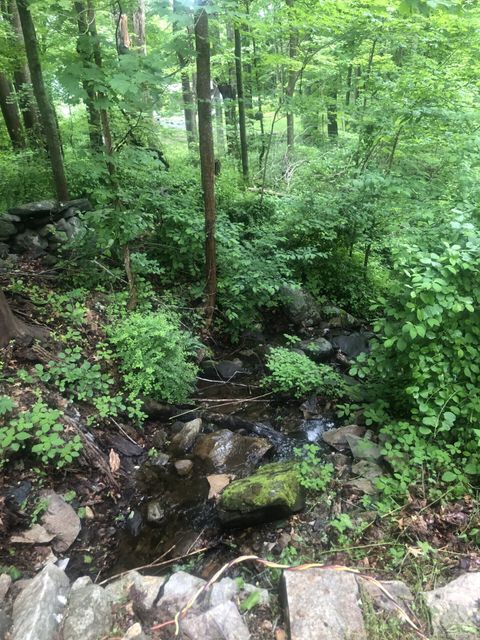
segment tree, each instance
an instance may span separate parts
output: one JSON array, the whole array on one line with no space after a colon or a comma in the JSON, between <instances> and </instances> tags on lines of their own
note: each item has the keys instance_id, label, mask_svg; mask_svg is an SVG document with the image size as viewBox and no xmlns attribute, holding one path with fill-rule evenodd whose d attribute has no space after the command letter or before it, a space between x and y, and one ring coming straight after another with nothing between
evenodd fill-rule
<instances>
[{"instance_id":1,"label":"tree","mask_svg":"<svg viewBox=\"0 0 480 640\"><path fill-rule=\"evenodd\" d=\"M297 54L298 44L298 38L295 29L292 25L292 11L294 4L294 0L286 0L288 11L290 27L289 32L288 53L290 60L288 72L288 78L285 93L287 101L287 149L290 153L293 150L295 137L294 126L294 114L292 106L292 101L298 76L297 72L293 65Z\"/></svg>"},{"instance_id":2,"label":"tree","mask_svg":"<svg viewBox=\"0 0 480 640\"><path fill-rule=\"evenodd\" d=\"M244 180L247 184L249 177L248 148L246 125L246 110L244 88L243 82L242 51L241 34L238 24L234 29L235 53L235 62L237 89L238 106L239 116L240 144L242 171Z\"/></svg>"},{"instance_id":3,"label":"tree","mask_svg":"<svg viewBox=\"0 0 480 640\"><path fill-rule=\"evenodd\" d=\"M206 301L205 305L206 325L207 332L212 324L215 312L217 279L216 268L216 243L215 232L216 216L215 193L215 166L212 121L211 79L209 29L209 22L206 7L208 0L197 0L197 9L195 15L195 31L197 82L197 102L199 125L200 159L205 219L205 256L206 278Z\"/></svg>"},{"instance_id":4,"label":"tree","mask_svg":"<svg viewBox=\"0 0 480 640\"><path fill-rule=\"evenodd\" d=\"M0 72L0 107L11 142L14 149L19 149L25 147L25 142L16 98L12 84L4 73Z\"/></svg>"},{"instance_id":5,"label":"tree","mask_svg":"<svg viewBox=\"0 0 480 640\"><path fill-rule=\"evenodd\" d=\"M45 328L36 326L28 325L15 316L11 310L3 290L0 289L0 347L4 347L12 340L24 337L35 338L39 338L46 337L48 332Z\"/></svg>"},{"instance_id":6,"label":"tree","mask_svg":"<svg viewBox=\"0 0 480 640\"><path fill-rule=\"evenodd\" d=\"M178 0L174 0L173 5L174 19L173 23L174 43L178 61L181 68L181 77L182 95L185 123L187 134L187 140L189 147L196 143L198 136L195 110L193 93L187 66L189 61L188 56L185 52L190 46L190 35L187 29L182 31L180 24L180 18L186 14L185 8Z\"/></svg>"},{"instance_id":7,"label":"tree","mask_svg":"<svg viewBox=\"0 0 480 640\"><path fill-rule=\"evenodd\" d=\"M46 140L57 196L60 201L68 200L69 196L56 117L54 109L47 92L44 81L36 33L35 28L27 0L18 0L17 5L24 38L26 54L34 92L39 109Z\"/></svg>"}]
</instances>

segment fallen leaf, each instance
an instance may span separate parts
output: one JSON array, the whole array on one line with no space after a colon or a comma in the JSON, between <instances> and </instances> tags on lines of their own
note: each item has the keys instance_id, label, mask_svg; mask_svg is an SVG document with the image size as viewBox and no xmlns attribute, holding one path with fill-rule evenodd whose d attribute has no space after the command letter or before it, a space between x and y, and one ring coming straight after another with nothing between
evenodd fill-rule
<instances>
[{"instance_id":1,"label":"fallen leaf","mask_svg":"<svg viewBox=\"0 0 480 640\"><path fill-rule=\"evenodd\" d=\"M213 474L206 477L210 487L208 499L216 499L224 488L236 477L230 474Z\"/></svg>"},{"instance_id":2,"label":"fallen leaf","mask_svg":"<svg viewBox=\"0 0 480 640\"><path fill-rule=\"evenodd\" d=\"M110 449L109 458L109 465L112 472L112 473L116 473L120 468L120 458L118 454L112 449Z\"/></svg>"}]
</instances>

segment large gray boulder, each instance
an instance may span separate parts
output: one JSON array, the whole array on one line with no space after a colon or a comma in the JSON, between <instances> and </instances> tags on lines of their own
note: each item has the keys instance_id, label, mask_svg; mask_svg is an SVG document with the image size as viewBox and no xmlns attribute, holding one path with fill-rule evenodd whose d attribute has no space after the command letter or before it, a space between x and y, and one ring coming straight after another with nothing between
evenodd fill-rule
<instances>
[{"instance_id":1,"label":"large gray boulder","mask_svg":"<svg viewBox=\"0 0 480 640\"><path fill-rule=\"evenodd\" d=\"M80 577L72 586L63 629L63 640L97 640L104 637L110 632L112 625L111 599L106 591L98 585L93 584L89 577Z\"/></svg>"},{"instance_id":2,"label":"large gray boulder","mask_svg":"<svg viewBox=\"0 0 480 640\"><path fill-rule=\"evenodd\" d=\"M319 306L310 294L298 288L291 286L284 286L279 290L285 313L290 323L298 328L309 328L320 325L322 321L322 315Z\"/></svg>"},{"instance_id":3,"label":"large gray boulder","mask_svg":"<svg viewBox=\"0 0 480 640\"><path fill-rule=\"evenodd\" d=\"M283 587L287 621L290 631L290 640L367 640L366 632L360 606L360 597L359 588L354 574L336 570L315 568L302 571L285 571L283 575Z\"/></svg>"},{"instance_id":4,"label":"large gray boulder","mask_svg":"<svg viewBox=\"0 0 480 640\"><path fill-rule=\"evenodd\" d=\"M70 587L68 578L62 570L52 564L48 564L36 577L32 579L16 598L13 607L13 625L11 635L11 640L57 640L60 626L64 612Z\"/></svg>"},{"instance_id":5,"label":"large gray boulder","mask_svg":"<svg viewBox=\"0 0 480 640\"><path fill-rule=\"evenodd\" d=\"M9 213L23 219L43 217L58 210L58 203L53 200L45 200L43 201L28 203L9 209Z\"/></svg>"},{"instance_id":6,"label":"large gray boulder","mask_svg":"<svg viewBox=\"0 0 480 640\"><path fill-rule=\"evenodd\" d=\"M422 594L430 611L434 633L441 637L451 640L474 640L480 638L480 572L464 574L443 587Z\"/></svg>"}]
</instances>

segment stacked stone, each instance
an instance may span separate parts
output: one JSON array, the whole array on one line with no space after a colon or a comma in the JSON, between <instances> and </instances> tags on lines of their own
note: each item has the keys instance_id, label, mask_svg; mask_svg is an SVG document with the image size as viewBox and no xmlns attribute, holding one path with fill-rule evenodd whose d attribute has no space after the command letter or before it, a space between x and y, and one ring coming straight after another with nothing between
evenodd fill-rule
<instances>
[{"instance_id":1,"label":"stacked stone","mask_svg":"<svg viewBox=\"0 0 480 640\"><path fill-rule=\"evenodd\" d=\"M54 258L58 253L59 248L78 234L82 226L79 214L91 209L91 203L86 199L78 199L62 203L51 200L29 203L9 209L6 213L0 214L0 258L5 258L9 254L27 254L33 258L52 256Z\"/></svg>"}]
</instances>

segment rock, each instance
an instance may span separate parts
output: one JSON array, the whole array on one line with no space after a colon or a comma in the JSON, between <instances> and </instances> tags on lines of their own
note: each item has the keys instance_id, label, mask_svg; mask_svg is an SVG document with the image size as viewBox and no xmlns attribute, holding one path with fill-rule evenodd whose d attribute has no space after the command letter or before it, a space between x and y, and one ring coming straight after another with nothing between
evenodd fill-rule
<instances>
[{"instance_id":1,"label":"rock","mask_svg":"<svg viewBox=\"0 0 480 640\"><path fill-rule=\"evenodd\" d=\"M300 289L289 286L284 286L280 288L280 294L285 312L289 321L294 325L300 328L312 327L320 324L322 320L322 315L319 307L313 297L308 293Z\"/></svg>"},{"instance_id":2,"label":"rock","mask_svg":"<svg viewBox=\"0 0 480 640\"><path fill-rule=\"evenodd\" d=\"M369 334L357 332L352 334L335 336L331 339L332 345L343 353L350 359L354 359L361 353L369 351L369 341L374 334L368 333Z\"/></svg>"},{"instance_id":3,"label":"rock","mask_svg":"<svg viewBox=\"0 0 480 640\"><path fill-rule=\"evenodd\" d=\"M7 574L1 574L0 577L0 605L4 600L9 590L12 583L12 578Z\"/></svg>"},{"instance_id":4,"label":"rock","mask_svg":"<svg viewBox=\"0 0 480 640\"><path fill-rule=\"evenodd\" d=\"M21 480L16 486L12 487L8 487L6 490L6 502L8 507L14 510L21 510L26 500L30 494L32 490L32 483L27 480Z\"/></svg>"},{"instance_id":5,"label":"rock","mask_svg":"<svg viewBox=\"0 0 480 640\"><path fill-rule=\"evenodd\" d=\"M271 521L287 517L293 513L300 511L304 505L303 491L296 470L295 463L290 462L286 463L276 463L264 465L254 474L246 478L234 481L226 487L221 495L219 505L219 513L222 523L227 526L246 526L260 522Z\"/></svg>"},{"instance_id":6,"label":"rock","mask_svg":"<svg viewBox=\"0 0 480 640\"><path fill-rule=\"evenodd\" d=\"M372 480L383 475L383 470L379 465L374 462L366 460L361 460L352 466L352 473L367 479Z\"/></svg>"},{"instance_id":7,"label":"rock","mask_svg":"<svg viewBox=\"0 0 480 640\"><path fill-rule=\"evenodd\" d=\"M11 537L10 541L13 543L34 544L44 544L50 542L55 536L55 534L48 532L42 525L36 524L29 529Z\"/></svg>"},{"instance_id":8,"label":"rock","mask_svg":"<svg viewBox=\"0 0 480 640\"><path fill-rule=\"evenodd\" d=\"M58 202L51 200L28 203L9 209L9 214L14 215L22 219L45 217L45 214L49 214L58 210Z\"/></svg>"},{"instance_id":9,"label":"rock","mask_svg":"<svg viewBox=\"0 0 480 640\"><path fill-rule=\"evenodd\" d=\"M332 344L324 338L320 337L312 340L304 340L299 343L299 348L312 360L318 363L324 362L330 359L334 352Z\"/></svg>"},{"instance_id":10,"label":"rock","mask_svg":"<svg viewBox=\"0 0 480 640\"><path fill-rule=\"evenodd\" d=\"M366 633L359 603L360 597L358 585L354 574L346 572L327 569L309 569L302 572L284 571L283 576L284 597L286 608L286 616L289 624L291 640L359 640L366 640Z\"/></svg>"},{"instance_id":11,"label":"rock","mask_svg":"<svg viewBox=\"0 0 480 640\"><path fill-rule=\"evenodd\" d=\"M243 436L226 429L200 436L197 440L193 451L194 455L201 459L210 461L215 469L221 471L234 471L240 468L244 468L246 463L254 465L270 450L272 445L266 439L249 436Z\"/></svg>"},{"instance_id":12,"label":"rock","mask_svg":"<svg viewBox=\"0 0 480 640\"><path fill-rule=\"evenodd\" d=\"M117 580L109 584L105 589L112 602L117 604L124 603L130 599L135 598L136 602L139 602L145 611L149 611L153 608L161 588L164 584L167 578L156 576L142 576L139 572L132 570Z\"/></svg>"},{"instance_id":13,"label":"rock","mask_svg":"<svg viewBox=\"0 0 480 640\"><path fill-rule=\"evenodd\" d=\"M267 605L269 601L269 595L267 590L258 588L253 585L246 583L241 584L241 581L226 577L218 582L214 583L211 589L209 601L210 608L232 600L238 596L242 600L249 596L252 593L258 593L258 603L262 605Z\"/></svg>"},{"instance_id":14,"label":"rock","mask_svg":"<svg viewBox=\"0 0 480 640\"><path fill-rule=\"evenodd\" d=\"M12 640L53 640L57 638L66 603L69 590L69 581L65 573L53 564L48 564L21 592L14 601L13 612Z\"/></svg>"},{"instance_id":15,"label":"rock","mask_svg":"<svg viewBox=\"0 0 480 640\"><path fill-rule=\"evenodd\" d=\"M356 478L345 483L345 487L350 489L355 490L368 495L374 495L378 493L378 490L371 480L364 478Z\"/></svg>"},{"instance_id":16,"label":"rock","mask_svg":"<svg viewBox=\"0 0 480 640\"><path fill-rule=\"evenodd\" d=\"M166 512L160 500L153 500L148 503L147 508L147 522L157 523L161 522L165 517Z\"/></svg>"},{"instance_id":17,"label":"rock","mask_svg":"<svg viewBox=\"0 0 480 640\"><path fill-rule=\"evenodd\" d=\"M184 637L190 640L233 640L250 640L250 635L248 628L234 603L229 601L212 608L206 612L196 615L190 615L181 622L181 630Z\"/></svg>"},{"instance_id":18,"label":"rock","mask_svg":"<svg viewBox=\"0 0 480 640\"><path fill-rule=\"evenodd\" d=\"M396 580L375 582L367 580L361 578L357 578L360 588L362 599L368 598L372 603L375 610L391 613L399 613L396 603L405 613L409 614L410 607L414 602L414 597L411 591L407 585L401 581ZM381 587L382 587L394 598L395 602L385 594Z\"/></svg>"},{"instance_id":19,"label":"rock","mask_svg":"<svg viewBox=\"0 0 480 640\"><path fill-rule=\"evenodd\" d=\"M97 640L108 634L111 630L112 622L111 600L106 591L98 585L93 584L89 577L81 577L72 584L67 611L63 628L63 640Z\"/></svg>"},{"instance_id":20,"label":"rock","mask_svg":"<svg viewBox=\"0 0 480 640\"><path fill-rule=\"evenodd\" d=\"M9 220L5 219L5 217L1 215L0 220L0 237L7 238L15 234L17 230L16 226Z\"/></svg>"},{"instance_id":21,"label":"rock","mask_svg":"<svg viewBox=\"0 0 480 640\"><path fill-rule=\"evenodd\" d=\"M382 459L381 448L379 445L366 438L351 434L347 434L346 438L350 449L354 458L371 462L376 462Z\"/></svg>"},{"instance_id":22,"label":"rock","mask_svg":"<svg viewBox=\"0 0 480 640\"><path fill-rule=\"evenodd\" d=\"M472 640L480 636L480 611L479 607L480 597L480 572L463 574L445 586L422 594L430 611L434 633L453 640Z\"/></svg>"},{"instance_id":23,"label":"rock","mask_svg":"<svg viewBox=\"0 0 480 640\"><path fill-rule=\"evenodd\" d=\"M229 380L239 374L244 372L243 366L243 362L238 358L231 361L226 360L218 362L215 366L215 368L219 376L224 380Z\"/></svg>"},{"instance_id":24,"label":"rock","mask_svg":"<svg viewBox=\"0 0 480 640\"><path fill-rule=\"evenodd\" d=\"M11 618L7 611L0 607L0 640L6 640L9 631L11 626Z\"/></svg>"},{"instance_id":25,"label":"rock","mask_svg":"<svg viewBox=\"0 0 480 640\"><path fill-rule=\"evenodd\" d=\"M202 587L206 584L205 580L194 576L182 571L178 571L169 578L164 587L162 596L158 602L157 608L163 612L174 615L187 605L197 592ZM201 603L202 599L200 596L195 606ZM201 635L196 637L202 637Z\"/></svg>"},{"instance_id":26,"label":"rock","mask_svg":"<svg viewBox=\"0 0 480 640\"><path fill-rule=\"evenodd\" d=\"M82 212L84 212L92 210L92 206L90 202L87 198L81 198L77 199L70 200L64 203L61 203L58 209L61 213L66 212L72 209Z\"/></svg>"},{"instance_id":27,"label":"rock","mask_svg":"<svg viewBox=\"0 0 480 640\"><path fill-rule=\"evenodd\" d=\"M65 218L60 218L55 225L56 234L60 232L64 232L69 240L75 235L75 229L71 222L64 219Z\"/></svg>"},{"instance_id":28,"label":"rock","mask_svg":"<svg viewBox=\"0 0 480 640\"><path fill-rule=\"evenodd\" d=\"M54 224L50 223L39 229L38 234L42 237L46 237L55 234L56 228Z\"/></svg>"},{"instance_id":29,"label":"rock","mask_svg":"<svg viewBox=\"0 0 480 640\"><path fill-rule=\"evenodd\" d=\"M38 233L31 229L27 229L22 233L16 235L13 244L13 248L16 252L23 253L28 253L33 256L36 257L43 254L48 246L48 241L44 238L40 237Z\"/></svg>"},{"instance_id":30,"label":"rock","mask_svg":"<svg viewBox=\"0 0 480 640\"><path fill-rule=\"evenodd\" d=\"M193 463L191 460L185 459L187 460L179 460L174 463L175 468L179 476L186 476L190 474L193 468Z\"/></svg>"},{"instance_id":31,"label":"rock","mask_svg":"<svg viewBox=\"0 0 480 640\"><path fill-rule=\"evenodd\" d=\"M361 322L353 316L344 310L332 305L325 305L321 311L322 315L328 320L328 324L332 327L347 329L353 329L360 326Z\"/></svg>"},{"instance_id":32,"label":"rock","mask_svg":"<svg viewBox=\"0 0 480 640\"><path fill-rule=\"evenodd\" d=\"M322 440L334 448L341 449L347 447L348 445L347 435L363 436L366 431L364 427L357 425L347 425L345 426L328 430L322 434Z\"/></svg>"},{"instance_id":33,"label":"rock","mask_svg":"<svg viewBox=\"0 0 480 640\"><path fill-rule=\"evenodd\" d=\"M129 627L129 628L121 640L147 640L147 636L144 633L140 624L138 622Z\"/></svg>"},{"instance_id":34,"label":"rock","mask_svg":"<svg viewBox=\"0 0 480 640\"><path fill-rule=\"evenodd\" d=\"M62 217L67 220L68 220L78 215L78 211L74 206L70 207L65 211L62 211Z\"/></svg>"},{"instance_id":35,"label":"rock","mask_svg":"<svg viewBox=\"0 0 480 640\"><path fill-rule=\"evenodd\" d=\"M160 452L149 460L149 465L156 468L161 469L166 469L169 464L170 460L170 455Z\"/></svg>"},{"instance_id":36,"label":"rock","mask_svg":"<svg viewBox=\"0 0 480 640\"><path fill-rule=\"evenodd\" d=\"M42 524L48 532L54 534L55 538L52 547L57 552L62 553L68 549L73 543L77 537L81 529L81 523L80 519L72 507L60 496L52 491L43 491L40 495L48 501L48 507L41 519Z\"/></svg>"},{"instance_id":37,"label":"rock","mask_svg":"<svg viewBox=\"0 0 480 640\"><path fill-rule=\"evenodd\" d=\"M229 474L212 474L207 476L207 480L209 487L208 499L217 499L223 490L235 477L235 475Z\"/></svg>"},{"instance_id":38,"label":"rock","mask_svg":"<svg viewBox=\"0 0 480 640\"><path fill-rule=\"evenodd\" d=\"M0 242L0 259L6 259L9 253L9 245L3 242Z\"/></svg>"},{"instance_id":39,"label":"rock","mask_svg":"<svg viewBox=\"0 0 480 640\"><path fill-rule=\"evenodd\" d=\"M142 529L143 523L143 518L141 512L137 510L132 510L129 514L126 521L126 526L128 531L133 537L137 537Z\"/></svg>"},{"instance_id":40,"label":"rock","mask_svg":"<svg viewBox=\"0 0 480 640\"><path fill-rule=\"evenodd\" d=\"M202 428L202 420L198 418L184 424L182 430L172 438L172 447L182 452L188 452L193 445Z\"/></svg>"},{"instance_id":41,"label":"rock","mask_svg":"<svg viewBox=\"0 0 480 640\"><path fill-rule=\"evenodd\" d=\"M0 220L2 220L18 224L19 223L21 223L21 218L18 216L8 213L4 213L0 214Z\"/></svg>"}]
</instances>

